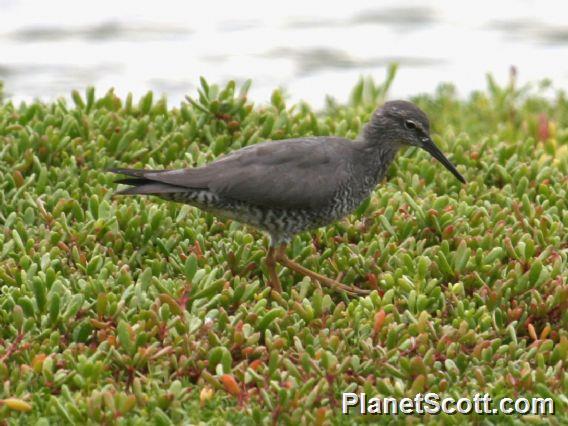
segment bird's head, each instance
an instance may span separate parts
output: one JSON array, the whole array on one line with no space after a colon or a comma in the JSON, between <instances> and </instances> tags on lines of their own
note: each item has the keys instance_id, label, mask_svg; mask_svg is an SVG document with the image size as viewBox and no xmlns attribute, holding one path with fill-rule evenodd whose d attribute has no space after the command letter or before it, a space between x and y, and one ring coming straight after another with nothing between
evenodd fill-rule
<instances>
[{"instance_id":1,"label":"bird's head","mask_svg":"<svg viewBox=\"0 0 568 426\"><path fill-rule=\"evenodd\" d=\"M458 172L454 166L433 142L430 136L429 120L426 114L419 108L411 102L400 100L387 102L375 111L369 124L365 129L365 138L368 140L375 140L379 143L384 144L390 144L392 148L397 149L403 146L415 146L425 150L444 165L455 177L463 183L466 182L463 176Z\"/></svg>"}]
</instances>

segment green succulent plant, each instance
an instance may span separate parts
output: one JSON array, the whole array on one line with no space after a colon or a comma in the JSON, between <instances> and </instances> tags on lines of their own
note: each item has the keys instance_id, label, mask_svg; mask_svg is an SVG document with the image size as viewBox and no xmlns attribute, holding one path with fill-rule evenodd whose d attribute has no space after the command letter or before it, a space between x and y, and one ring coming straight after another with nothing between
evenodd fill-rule
<instances>
[{"instance_id":1,"label":"green succulent plant","mask_svg":"<svg viewBox=\"0 0 568 426\"><path fill-rule=\"evenodd\" d=\"M303 265L348 283L366 281L376 289L369 297L351 299L328 292L286 270L282 275L284 294L271 293L264 283L262 234L236 223L219 219L188 206L138 198L114 201L112 177L102 171L115 166L170 168L201 165L226 152L263 140L330 134L355 137L377 104L384 100L395 73L394 67L383 85L364 78L356 86L347 105L329 98L323 111L314 111L305 103L289 105L281 91L275 90L269 103L254 105L247 95L250 82L217 86L202 80L198 96L173 108L150 92L135 103L131 94L122 100L111 91L98 97L92 87L65 100L14 105L9 99L0 102L0 378L0 420L16 424L160 424L199 423L271 424L275 418L285 423L349 423L358 419L406 424L404 418L340 417L341 392L365 392L369 395L404 397L427 391L449 396L468 396L485 391L495 399L518 396L554 398L555 416L424 416L415 420L434 424L546 422L559 425L568 421L568 102L564 92L551 93L547 84L534 87L499 86L489 77L489 89L460 99L452 85L441 85L435 94L412 98L431 118L436 143L465 171L466 187L447 175L424 153L408 150L393 166L388 179L355 214L333 225L294 239L291 252Z\"/></svg>"}]
</instances>

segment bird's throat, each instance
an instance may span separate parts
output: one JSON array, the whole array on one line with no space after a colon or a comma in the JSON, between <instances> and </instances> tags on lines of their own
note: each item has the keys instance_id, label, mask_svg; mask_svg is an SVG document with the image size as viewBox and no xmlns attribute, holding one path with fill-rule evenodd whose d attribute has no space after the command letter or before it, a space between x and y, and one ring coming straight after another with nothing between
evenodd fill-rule
<instances>
[{"instance_id":1,"label":"bird's throat","mask_svg":"<svg viewBox=\"0 0 568 426\"><path fill-rule=\"evenodd\" d=\"M390 165L393 161L398 151L398 146L389 144L371 144L363 142L366 144L360 151L359 165L360 163L365 171L365 175L374 178L374 185L380 182L386 174Z\"/></svg>"}]
</instances>

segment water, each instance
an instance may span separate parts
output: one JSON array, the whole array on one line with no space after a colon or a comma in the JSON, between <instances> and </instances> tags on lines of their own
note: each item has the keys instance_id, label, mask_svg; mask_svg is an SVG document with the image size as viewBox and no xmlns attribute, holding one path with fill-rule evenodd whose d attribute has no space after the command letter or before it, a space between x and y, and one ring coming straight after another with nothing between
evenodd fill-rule
<instances>
[{"instance_id":1,"label":"water","mask_svg":"<svg viewBox=\"0 0 568 426\"><path fill-rule=\"evenodd\" d=\"M130 0L86 2L69 0L0 0L0 77L10 98L16 101L28 101L35 98L46 100L69 95L72 88L82 90L89 85L95 85L100 94L112 86L120 96L130 92L140 96L149 89L167 95L170 104L178 104L186 94L194 95L199 76L204 76L211 82L253 79L252 98L265 103L274 87L284 87L292 101L303 99L317 107L322 105L327 93L344 102L360 75L370 75L380 82L390 61L401 65L391 93L391 97L404 97L422 92L432 92L441 81L454 82L462 95L485 86L485 74L491 71L499 81L506 81L510 66L516 65L521 83L550 77L557 88L568 88L568 2L526 0L458 2L450 0L406 1L370 1L332 2L320 0L276 2L258 1L225 2L151 1Z\"/></svg>"}]
</instances>

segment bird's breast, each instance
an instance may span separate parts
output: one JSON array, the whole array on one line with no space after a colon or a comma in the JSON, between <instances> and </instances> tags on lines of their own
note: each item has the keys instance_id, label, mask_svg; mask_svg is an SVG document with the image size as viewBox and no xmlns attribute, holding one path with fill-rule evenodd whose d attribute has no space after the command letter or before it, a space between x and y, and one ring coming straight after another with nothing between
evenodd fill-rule
<instances>
[{"instance_id":1,"label":"bird's breast","mask_svg":"<svg viewBox=\"0 0 568 426\"><path fill-rule=\"evenodd\" d=\"M373 178L366 178L362 181L358 181L349 185L342 186L337 192L331 204L331 209L333 212L333 217L337 219L341 218L350 214L360 205L362 201L369 197L376 185L376 183Z\"/></svg>"}]
</instances>

